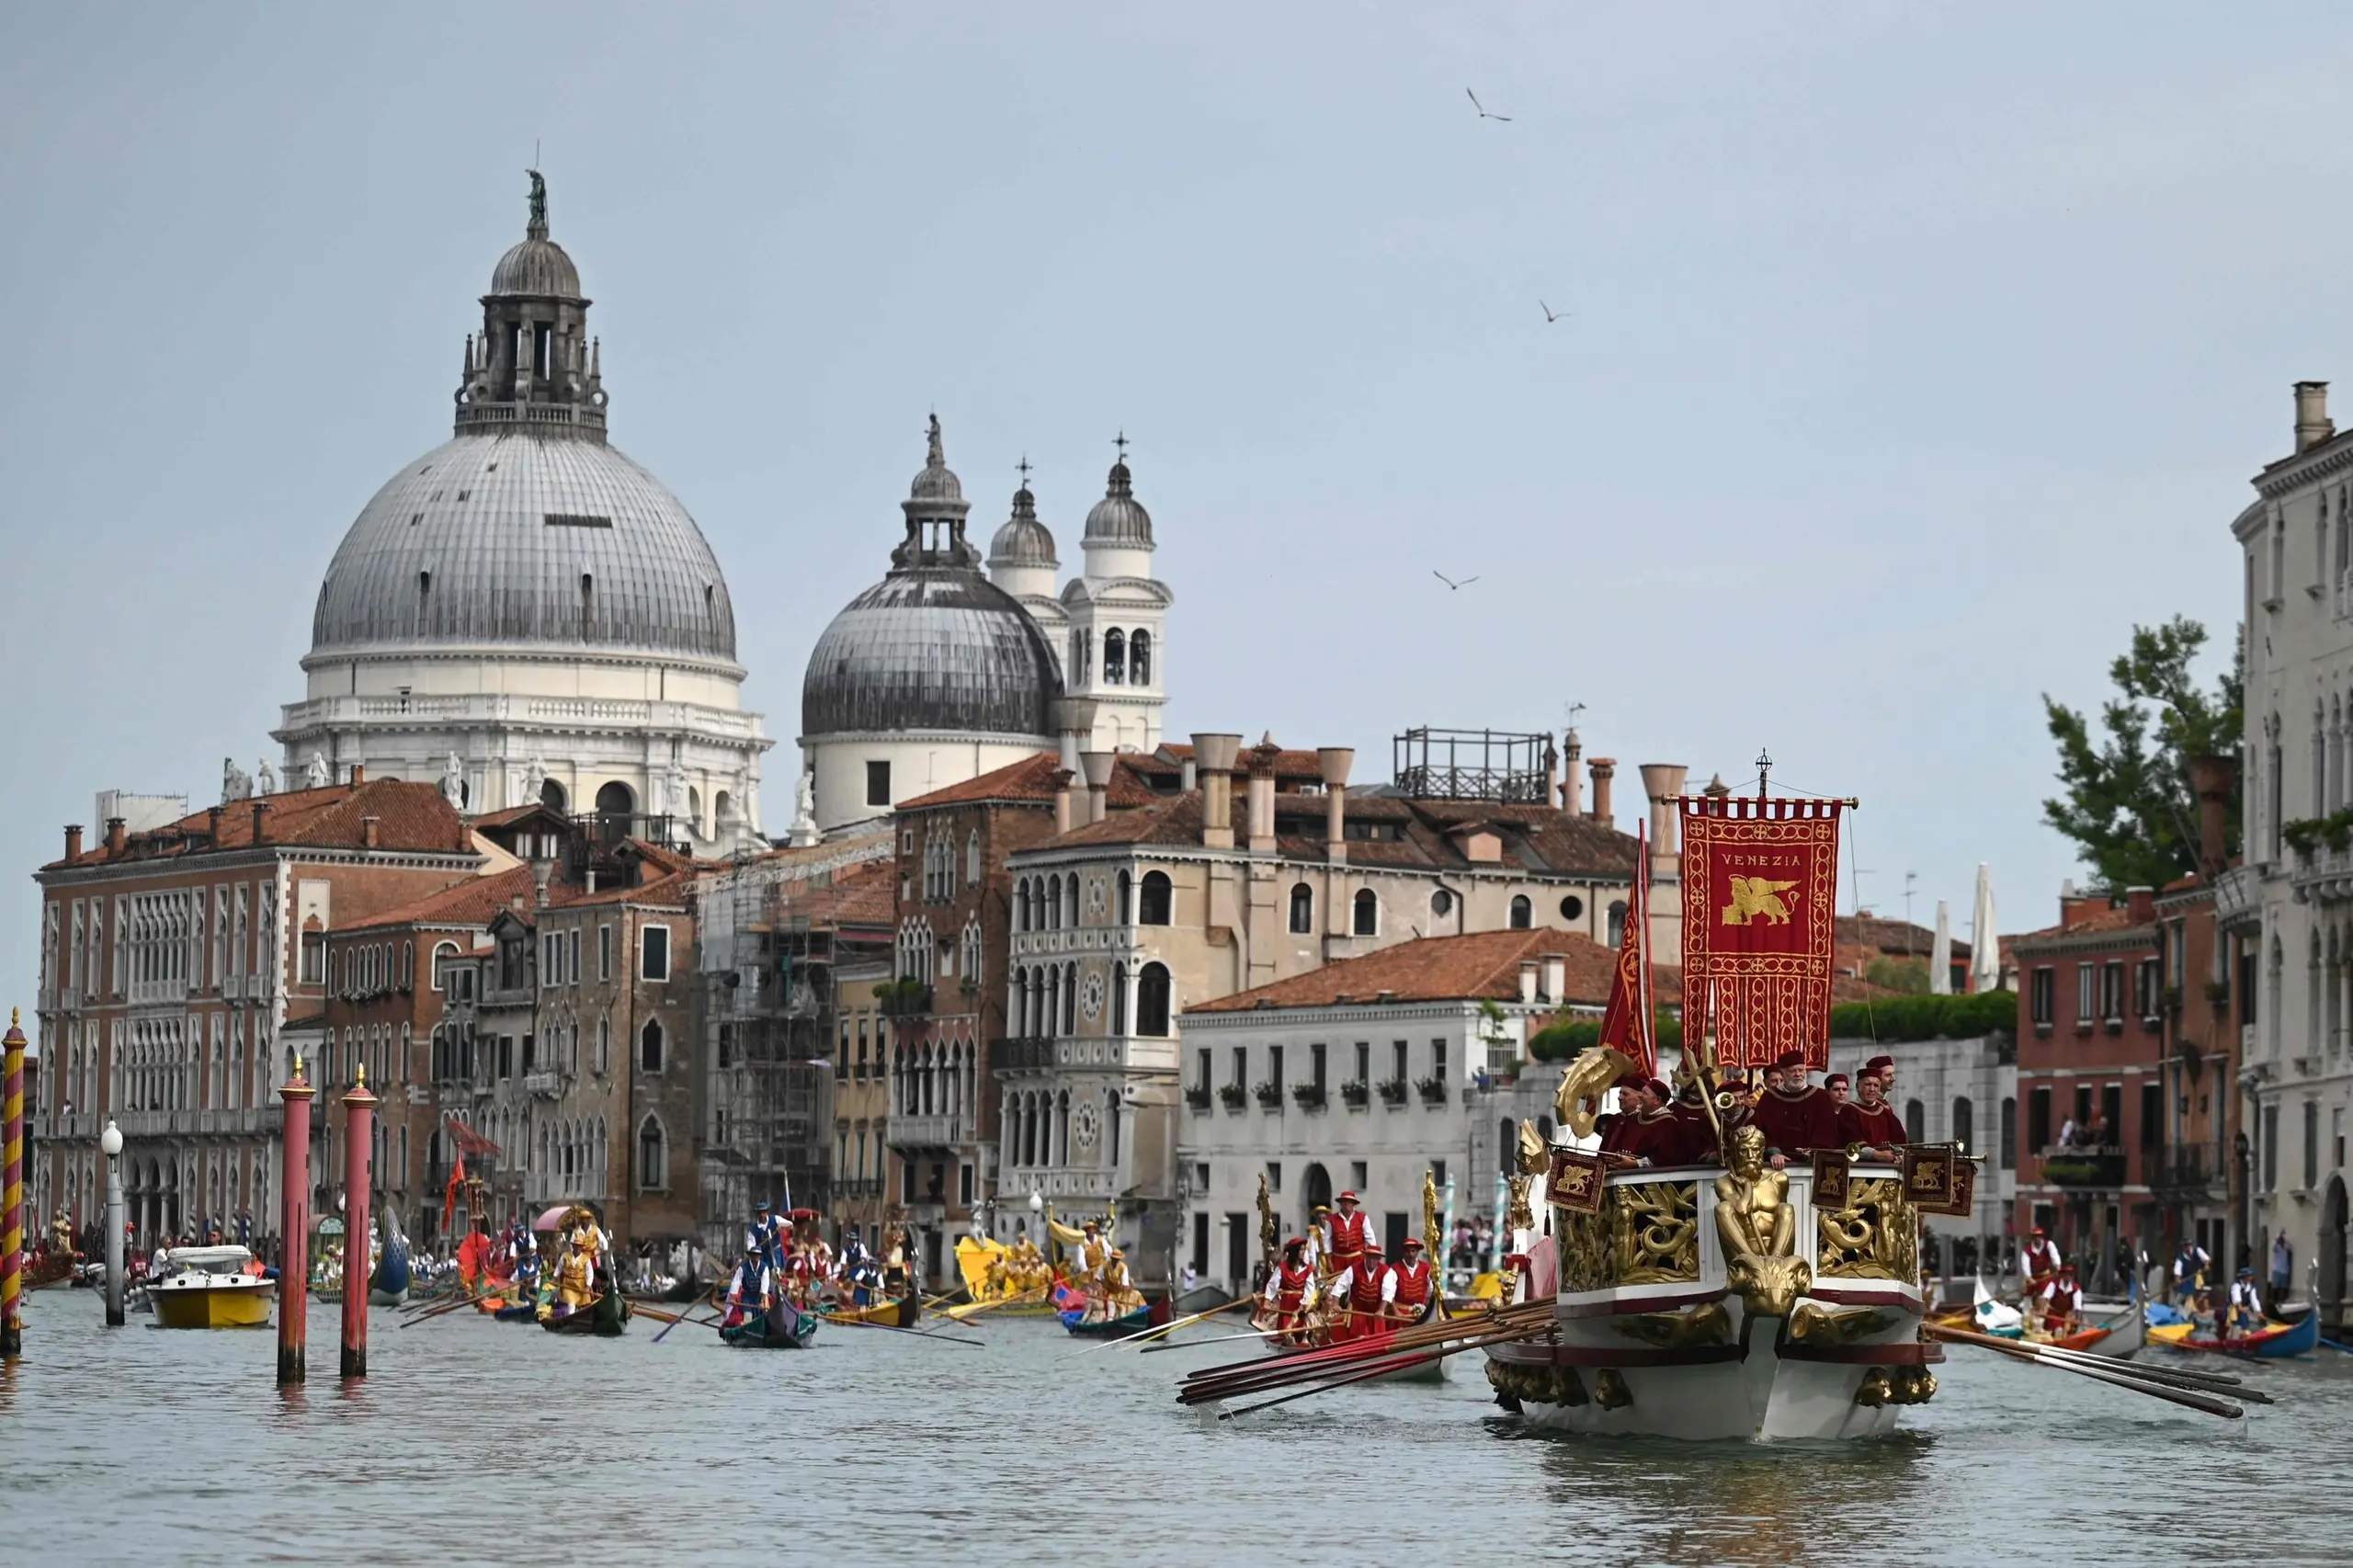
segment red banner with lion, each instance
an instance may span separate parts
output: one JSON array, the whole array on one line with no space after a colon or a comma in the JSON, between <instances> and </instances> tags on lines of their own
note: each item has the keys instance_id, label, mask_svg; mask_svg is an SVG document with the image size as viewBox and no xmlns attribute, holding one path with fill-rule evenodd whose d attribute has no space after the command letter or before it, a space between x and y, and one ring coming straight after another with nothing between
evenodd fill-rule
<instances>
[{"instance_id":1,"label":"red banner with lion","mask_svg":"<svg viewBox=\"0 0 2353 1568\"><path fill-rule=\"evenodd\" d=\"M1687 1038L1713 1020L1719 1061L1725 1066L1768 1067L1786 1051L1801 1051L1811 1071L1826 1071L1836 939L1835 901L1841 801L1697 796L1681 801L1684 992Z\"/></svg>"}]
</instances>

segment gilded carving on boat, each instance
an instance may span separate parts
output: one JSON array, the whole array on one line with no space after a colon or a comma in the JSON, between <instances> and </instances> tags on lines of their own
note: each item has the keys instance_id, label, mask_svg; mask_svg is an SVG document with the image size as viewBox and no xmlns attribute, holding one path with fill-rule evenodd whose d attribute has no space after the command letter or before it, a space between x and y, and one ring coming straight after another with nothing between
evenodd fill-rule
<instances>
[{"instance_id":1,"label":"gilded carving on boat","mask_svg":"<svg viewBox=\"0 0 2353 1568\"><path fill-rule=\"evenodd\" d=\"M1788 1173L1766 1167L1764 1135L1755 1125L1741 1125L1729 1139L1730 1170L1715 1182L1715 1218L1726 1263L1728 1286L1740 1295L1749 1314L1774 1317L1788 1316L1795 1301L1812 1283L1807 1265L1795 1252L1795 1213L1788 1202Z\"/></svg>"},{"instance_id":2,"label":"gilded carving on boat","mask_svg":"<svg viewBox=\"0 0 2353 1568\"><path fill-rule=\"evenodd\" d=\"M1894 1321L1892 1313L1867 1307L1833 1308L1811 1301L1799 1305L1790 1317L1788 1338L1801 1344L1818 1346L1850 1344L1887 1327Z\"/></svg>"},{"instance_id":3,"label":"gilded carving on boat","mask_svg":"<svg viewBox=\"0 0 2353 1568\"><path fill-rule=\"evenodd\" d=\"M1814 1270L1819 1277L1855 1279L1883 1279L1914 1282L1918 1279L1916 1214L1904 1198L1900 1181L1890 1177L1857 1178L1850 1182L1847 1207L1836 1210L1817 1212L1818 1256Z\"/></svg>"},{"instance_id":4,"label":"gilded carving on boat","mask_svg":"<svg viewBox=\"0 0 2353 1568\"><path fill-rule=\"evenodd\" d=\"M1589 1214L1556 1210L1554 1236L1560 1257L1561 1290L1573 1293L1603 1289L1614 1283L1609 1244L1609 1218L1606 1207L1603 1211Z\"/></svg>"},{"instance_id":5,"label":"gilded carving on boat","mask_svg":"<svg viewBox=\"0 0 2353 1568\"><path fill-rule=\"evenodd\" d=\"M1613 1284L1627 1285L1690 1281L1699 1278L1698 1189L1697 1182L1655 1182L1613 1187L1604 1213L1610 1225Z\"/></svg>"},{"instance_id":6,"label":"gilded carving on boat","mask_svg":"<svg viewBox=\"0 0 2353 1568\"><path fill-rule=\"evenodd\" d=\"M1613 1326L1620 1335L1666 1349L1720 1346L1731 1342L1730 1315L1722 1301L1705 1303L1684 1312L1633 1314L1615 1320Z\"/></svg>"}]
</instances>

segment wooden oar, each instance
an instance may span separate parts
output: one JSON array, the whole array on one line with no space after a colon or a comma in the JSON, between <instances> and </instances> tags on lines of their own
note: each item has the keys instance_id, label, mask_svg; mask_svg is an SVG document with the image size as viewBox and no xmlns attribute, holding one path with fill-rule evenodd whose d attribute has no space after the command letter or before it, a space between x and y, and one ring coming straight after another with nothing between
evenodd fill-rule
<instances>
[{"instance_id":1,"label":"wooden oar","mask_svg":"<svg viewBox=\"0 0 2353 1568\"><path fill-rule=\"evenodd\" d=\"M453 1312L480 1300L481 1296L467 1298L454 1302L439 1304L428 1310L417 1312L404 1319L398 1325L403 1328L434 1318Z\"/></svg>"},{"instance_id":2,"label":"wooden oar","mask_svg":"<svg viewBox=\"0 0 2353 1568\"><path fill-rule=\"evenodd\" d=\"M944 1309L942 1314L961 1324L983 1312L1007 1306L1039 1301L1046 1299L1047 1290L1041 1289L1007 1297L976 1302L969 1302Z\"/></svg>"},{"instance_id":3,"label":"wooden oar","mask_svg":"<svg viewBox=\"0 0 2353 1568\"><path fill-rule=\"evenodd\" d=\"M1219 1419L1227 1420L1341 1387L1433 1362L1461 1352L1524 1337L1514 1332L1428 1350L1383 1358L1374 1364L1315 1385L1231 1411L1220 1411Z\"/></svg>"},{"instance_id":4,"label":"wooden oar","mask_svg":"<svg viewBox=\"0 0 2353 1568\"><path fill-rule=\"evenodd\" d=\"M1347 1375L1363 1368L1432 1350L1446 1354L1486 1345L1531 1338L1535 1333L1523 1324L1510 1323L1457 1335L1452 1342L1431 1340L1400 1346L1392 1340L1356 1343L1313 1352L1303 1352L1231 1366L1215 1374L1188 1378L1176 1395L1179 1403L1188 1404L1211 1403L1295 1383Z\"/></svg>"},{"instance_id":5,"label":"wooden oar","mask_svg":"<svg viewBox=\"0 0 2353 1568\"><path fill-rule=\"evenodd\" d=\"M1202 1312L1194 1313L1141 1334L1124 1338L1107 1341L1102 1345L1087 1347L1091 1350L1108 1346L1123 1344L1141 1348L1146 1341L1161 1339L1172 1334L1177 1329L1232 1310L1236 1306L1255 1304L1257 1298L1243 1295ZM1212 1340L1198 1343L1208 1344L1219 1342Z\"/></svg>"},{"instance_id":6,"label":"wooden oar","mask_svg":"<svg viewBox=\"0 0 2353 1568\"><path fill-rule=\"evenodd\" d=\"M858 1320L827 1318L819 1313L822 1322L847 1327L857 1327L885 1332L898 1333L939 1342L983 1348L987 1342L978 1339L966 1338L917 1329L900 1328L894 1325L861 1322Z\"/></svg>"},{"instance_id":7,"label":"wooden oar","mask_svg":"<svg viewBox=\"0 0 2353 1568\"><path fill-rule=\"evenodd\" d=\"M1207 1340L1182 1342L1170 1341L1143 1347L1141 1354L1151 1354L1183 1348L1194 1348L1275 1337L1288 1331L1278 1329L1269 1329L1218 1336Z\"/></svg>"},{"instance_id":8,"label":"wooden oar","mask_svg":"<svg viewBox=\"0 0 2353 1568\"><path fill-rule=\"evenodd\" d=\"M2065 1353L2040 1346L1931 1326L1926 1332L1939 1337L1954 1338L1961 1343L1975 1344L2018 1360L2052 1367L2226 1419L2243 1418L2244 1409L2216 1394L2162 1383L2124 1372L2068 1359ZM2111 1363L2121 1369L2123 1363Z\"/></svg>"},{"instance_id":9,"label":"wooden oar","mask_svg":"<svg viewBox=\"0 0 2353 1568\"><path fill-rule=\"evenodd\" d=\"M2274 1398L2262 1391L2246 1388L2239 1377L2188 1369L2127 1363L2114 1358L2048 1345L2001 1340L2001 1346L2021 1345L2054 1363L2120 1373L2140 1381L2188 1389L2256 1403L2275 1403Z\"/></svg>"}]
</instances>

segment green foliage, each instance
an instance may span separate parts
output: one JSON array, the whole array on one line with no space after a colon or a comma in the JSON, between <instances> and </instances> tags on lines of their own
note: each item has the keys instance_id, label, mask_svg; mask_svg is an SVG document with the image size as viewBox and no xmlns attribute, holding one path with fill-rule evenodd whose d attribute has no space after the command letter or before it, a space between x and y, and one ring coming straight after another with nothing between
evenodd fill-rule
<instances>
[{"instance_id":1,"label":"green foliage","mask_svg":"<svg viewBox=\"0 0 2353 1568\"><path fill-rule=\"evenodd\" d=\"M2323 843L2333 852L2342 853L2353 846L2353 808L2346 808L2321 818L2295 819L2281 824L2281 836L2301 859L2309 859Z\"/></svg>"},{"instance_id":2,"label":"green foliage","mask_svg":"<svg viewBox=\"0 0 2353 1568\"><path fill-rule=\"evenodd\" d=\"M2018 994L2013 991L1995 991L1965 994L1905 996L1835 1006L1831 1013L1831 1034L1834 1039L1875 1039L1882 1042L1902 1042L1943 1038L1977 1038L1998 1032L2015 1032L2018 1017Z\"/></svg>"},{"instance_id":3,"label":"green foliage","mask_svg":"<svg viewBox=\"0 0 2353 1568\"><path fill-rule=\"evenodd\" d=\"M2160 887L2197 869L2196 801L2187 769L2191 757L2236 754L2243 722L2243 649L2211 693L2199 687L2189 668L2209 636L2200 623L2177 616L2157 628L2134 626L2130 649L2109 666L2119 695L2102 705L2100 719L2106 734L2096 742L2086 715L2044 695L2047 728L2058 749L2060 796L2043 801L2045 821L2076 845L2080 858L2102 886L2114 892L2136 885ZM2234 796L2228 808L2226 844L2238 840L2239 801Z\"/></svg>"},{"instance_id":4,"label":"green foliage","mask_svg":"<svg viewBox=\"0 0 2353 1568\"><path fill-rule=\"evenodd\" d=\"M1592 1017L1577 1017L1560 1020L1537 1032L1529 1041L1529 1053L1533 1060L1550 1062L1565 1061L1599 1041L1600 1019ZM1680 1049L1682 1039L1679 1018L1662 1009L1654 1019L1654 1037L1660 1050Z\"/></svg>"},{"instance_id":5,"label":"green foliage","mask_svg":"<svg viewBox=\"0 0 2353 1568\"><path fill-rule=\"evenodd\" d=\"M1929 993L1931 977L1927 960L1918 958L1883 957L1870 961L1866 968L1865 977L1870 983L1909 995L1924 995Z\"/></svg>"}]
</instances>

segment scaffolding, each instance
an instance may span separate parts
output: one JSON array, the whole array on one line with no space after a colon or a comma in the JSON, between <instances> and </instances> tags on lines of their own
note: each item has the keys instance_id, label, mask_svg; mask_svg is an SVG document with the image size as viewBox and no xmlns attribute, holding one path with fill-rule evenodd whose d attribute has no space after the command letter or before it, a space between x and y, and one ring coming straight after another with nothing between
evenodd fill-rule
<instances>
[{"instance_id":1,"label":"scaffolding","mask_svg":"<svg viewBox=\"0 0 2353 1568\"><path fill-rule=\"evenodd\" d=\"M1485 801L1510 803L1546 803L1556 755L1550 734L1420 727L1393 736L1393 785L1398 793L1411 799Z\"/></svg>"}]
</instances>

